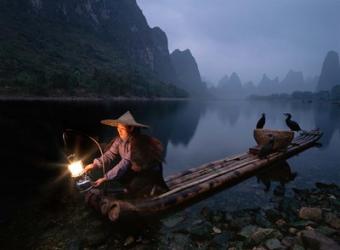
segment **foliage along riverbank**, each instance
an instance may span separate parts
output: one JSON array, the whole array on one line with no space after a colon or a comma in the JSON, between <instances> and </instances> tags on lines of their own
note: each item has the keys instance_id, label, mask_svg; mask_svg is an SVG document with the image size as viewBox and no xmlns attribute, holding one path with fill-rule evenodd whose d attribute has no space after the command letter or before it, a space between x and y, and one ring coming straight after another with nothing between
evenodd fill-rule
<instances>
[{"instance_id":1,"label":"foliage along riverbank","mask_svg":"<svg viewBox=\"0 0 340 250\"><path fill-rule=\"evenodd\" d=\"M92 102L115 101L186 101L191 99L184 97L183 98L179 97L150 97L128 96L118 96L114 97L110 96L97 96L93 95L83 96L33 96L35 95L19 96L12 95L6 96L0 96L0 102L15 101L20 101L31 102L41 101L64 102Z\"/></svg>"},{"instance_id":2,"label":"foliage along riverbank","mask_svg":"<svg viewBox=\"0 0 340 250\"><path fill-rule=\"evenodd\" d=\"M162 82L152 77L138 72L132 73L117 73L95 70L92 76L83 75L79 72L71 73L54 73L48 76L44 72L40 72L33 74L23 72L10 81L0 79L0 96L19 96L56 97L99 97L103 96L110 97L117 97L121 96L128 97L144 97L148 98L157 97L180 97L178 98L188 97L188 93L184 90L179 88L172 84Z\"/></svg>"},{"instance_id":3,"label":"foliage along riverbank","mask_svg":"<svg viewBox=\"0 0 340 250\"><path fill-rule=\"evenodd\" d=\"M140 220L132 226L123 222L119 225L113 225L89 208L83 205L82 197L74 193L69 197L62 198L60 204L48 209L43 207L35 211L35 216L26 217L24 213L2 233L3 241L2 245L6 247L20 247L38 249L174 249L227 249L231 250L246 249L268 250L281 249L292 249L296 250L311 249L340 249L340 188L334 184L316 183L315 188L307 189L293 189L294 193L291 197L284 196L284 192L275 192L272 208L263 208L245 209L236 211L218 210L208 207L203 208L198 214L192 214L189 218L180 213L145 223ZM20 237L20 241L15 240Z\"/></svg>"},{"instance_id":4,"label":"foliage along riverbank","mask_svg":"<svg viewBox=\"0 0 340 250\"><path fill-rule=\"evenodd\" d=\"M335 102L340 101L340 85L336 85L329 91L320 91L316 92L306 91L295 91L291 94L284 93L280 93L268 95L250 95L247 99L256 100L300 100L308 102L317 101L331 101Z\"/></svg>"}]
</instances>

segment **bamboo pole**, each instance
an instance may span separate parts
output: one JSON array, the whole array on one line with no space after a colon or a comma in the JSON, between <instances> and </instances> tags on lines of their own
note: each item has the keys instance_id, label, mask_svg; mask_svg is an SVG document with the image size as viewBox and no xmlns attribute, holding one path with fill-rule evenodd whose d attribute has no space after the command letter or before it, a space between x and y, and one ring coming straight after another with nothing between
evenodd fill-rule
<instances>
[{"instance_id":1,"label":"bamboo pole","mask_svg":"<svg viewBox=\"0 0 340 250\"><path fill-rule=\"evenodd\" d=\"M226 174L222 175L208 181L204 182L188 187L180 192L177 192L169 194L169 192L162 195L162 198L157 197L150 201L149 200L149 204L142 204L142 203L137 206L140 211L146 212L149 210L153 212L160 212L168 209L176 205L177 206L189 201L198 196L212 190L217 188L225 184L231 185L235 183L241 179L247 177L251 175L255 172L265 167L270 164L289 157L306 149L307 148L312 146L319 137L319 136L313 137L306 141L299 146L295 146L291 148L289 152L283 153L277 153L273 154L270 158L254 162L236 170L236 171L227 172Z\"/></svg>"},{"instance_id":2,"label":"bamboo pole","mask_svg":"<svg viewBox=\"0 0 340 250\"><path fill-rule=\"evenodd\" d=\"M179 191L185 189L194 185L196 185L209 180L211 179L227 173L236 170L252 163L258 161L258 158L252 160L241 164L237 164L236 166L222 171L218 171L217 173L210 175L196 181L190 182L189 184L183 185L177 188L171 190L159 196L157 196L157 199L161 199L163 197L167 195L170 195Z\"/></svg>"},{"instance_id":3,"label":"bamboo pole","mask_svg":"<svg viewBox=\"0 0 340 250\"><path fill-rule=\"evenodd\" d=\"M221 163L218 165L213 165L211 168L208 163L196 169L199 169L199 171L194 171L196 170L195 168L191 169L191 173L189 174L185 173L183 176L179 174L178 173L177 177L178 178L173 181L167 181L167 184L170 189L173 189L183 185L188 182L195 178L204 177L202 176L210 174L210 172L215 172L219 170L220 169L242 163L246 161L252 160L254 156L251 154L242 154L242 156L243 160L235 161L236 162L230 161L225 161L221 160L213 162L215 163ZM297 143L304 140L305 138L304 136L300 136L292 143ZM236 157L232 159L241 159L237 157ZM288 146L291 147L292 145Z\"/></svg>"},{"instance_id":4,"label":"bamboo pole","mask_svg":"<svg viewBox=\"0 0 340 250\"><path fill-rule=\"evenodd\" d=\"M207 168L216 164L219 164L223 162L226 162L238 160L244 157L247 157L248 154L247 153L244 153L230 157L227 157L223 159L218 160L204 164L198 167L194 167L179 173L171 175L166 178L166 182L173 180L186 175L190 175L194 170L195 172L198 170L203 170Z\"/></svg>"},{"instance_id":5,"label":"bamboo pole","mask_svg":"<svg viewBox=\"0 0 340 250\"><path fill-rule=\"evenodd\" d=\"M221 161L221 163L212 167L206 166L206 168L199 171L193 171L190 175L186 175L179 177L175 180L169 183L168 181L167 184L170 189L172 189L179 185L184 185L182 184L193 179L198 178L202 176L210 174L211 172L215 172L218 171L226 166L231 166L237 164L243 163L248 161L254 157L248 154L247 157L242 160L238 161L233 161L225 162Z\"/></svg>"}]
</instances>

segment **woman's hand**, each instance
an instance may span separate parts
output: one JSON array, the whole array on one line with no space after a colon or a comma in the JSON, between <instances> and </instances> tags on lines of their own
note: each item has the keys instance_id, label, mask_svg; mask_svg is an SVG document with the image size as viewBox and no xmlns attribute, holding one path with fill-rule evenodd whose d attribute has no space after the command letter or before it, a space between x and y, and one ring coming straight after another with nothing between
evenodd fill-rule
<instances>
[{"instance_id":1,"label":"woman's hand","mask_svg":"<svg viewBox=\"0 0 340 250\"><path fill-rule=\"evenodd\" d=\"M101 178L97 179L94 183L93 186L96 187L100 186L103 182L107 181L106 177Z\"/></svg>"},{"instance_id":2,"label":"woman's hand","mask_svg":"<svg viewBox=\"0 0 340 250\"><path fill-rule=\"evenodd\" d=\"M87 164L89 165L85 166L84 171L86 173L90 171L94 168L93 164Z\"/></svg>"},{"instance_id":3,"label":"woman's hand","mask_svg":"<svg viewBox=\"0 0 340 250\"><path fill-rule=\"evenodd\" d=\"M138 165L134 163L132 163L131 168L134 172L140 172L141 171L141 167Z\"/></svg>"}]
</instances>

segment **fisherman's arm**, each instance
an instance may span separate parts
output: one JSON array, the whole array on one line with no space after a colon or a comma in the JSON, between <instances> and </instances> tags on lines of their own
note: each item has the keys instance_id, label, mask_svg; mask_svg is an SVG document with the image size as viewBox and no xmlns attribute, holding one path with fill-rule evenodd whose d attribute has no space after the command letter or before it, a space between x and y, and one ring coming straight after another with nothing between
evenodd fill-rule
<instances>
[{"instance_id":1,"label":"fisherman's arm","mask_svg":"<svg viewBox=\"0 0 340 250\"><path fill-rule=\"evenodd\" d=\"M94 159L93 163L89 164L84 168L85 172L88 172L95 168L102 168L103 166L103 159L104 161L105 166L108 166L108 164L118 157L119 153L118 151L119 141L117 138L112 145L103 155L103 157L99 157L95 159Z\"/></svg>"},{"instance_id":2,"label":"fisherman's arm","mask_svg":"<svg viewBox=\"0 0 340 250\"><path fill-rule=\"evenodd\" d=\"M107 173L104 177L97 180L94 185L96 187L100 185L102 183L108 180L112 180L121 178L127 171L130 167L131 166L131 162L130 161L126 159L122 159L117 165L108 172Z\"/></svg>"}]
</instances>

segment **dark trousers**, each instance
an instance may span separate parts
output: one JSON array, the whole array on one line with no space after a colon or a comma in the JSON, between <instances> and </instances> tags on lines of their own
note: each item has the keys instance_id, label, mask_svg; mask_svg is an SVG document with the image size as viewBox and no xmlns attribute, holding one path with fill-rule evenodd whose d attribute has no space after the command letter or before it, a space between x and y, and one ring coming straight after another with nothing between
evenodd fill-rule
<instances>
[{"instance_id":1,"label":"dark trousers","mask_svg":"<svg viewBox=\"0 0 340 250\"><path fill-rule=\"evenodd\" d=\"M162 166L158 166L152 169L144 170L137 172L132 171L134 170L129 170L121 181L121 182L128 191L129 196L136 198L142 198L154 195L158 195L169 190L163 178L162 171Z\"/></svg>"}]
</instances>

